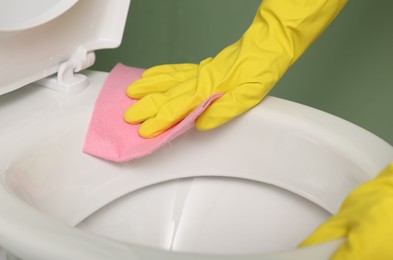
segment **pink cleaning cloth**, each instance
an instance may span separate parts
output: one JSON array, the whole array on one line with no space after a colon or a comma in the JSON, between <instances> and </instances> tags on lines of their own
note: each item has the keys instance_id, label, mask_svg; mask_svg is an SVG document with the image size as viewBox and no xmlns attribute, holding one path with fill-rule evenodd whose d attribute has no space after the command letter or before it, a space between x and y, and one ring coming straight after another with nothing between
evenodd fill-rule
<instances>
[{"instance_id":1,"label":"pink cleaning cloth","mask_svg":"<svg viewBox=\"0 0 393 260\"><path fill-rule=\"evenodd\" d=\"M139 125L134 125L126 123L123 119L123 115L126 109L135 103L137 100L130 99L126 94L126 89L131 83L140 78L144 70L130 67L118 63L113 69L108 76L104 85L97 99L83 148L83 152L107 160L117 162L123 162L149 155L170 141L194 127L194 121L210 104L221 96L221 94L216 94L211 96L183 120L179 123L156 137L150 139L146 139L139 136L138 131Z\"/></svg>"}]
</instances>

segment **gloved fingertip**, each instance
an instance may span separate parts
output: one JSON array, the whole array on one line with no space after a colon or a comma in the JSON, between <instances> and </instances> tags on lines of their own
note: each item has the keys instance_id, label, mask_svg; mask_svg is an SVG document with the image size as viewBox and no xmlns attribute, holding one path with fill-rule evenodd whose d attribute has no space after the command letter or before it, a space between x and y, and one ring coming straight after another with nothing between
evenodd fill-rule
<instances>
[{"instance_id":1,"label":"gloved fingertip","mask_svg":"<svg viewBox=\"0 0 393 260\"><path fill-rule=\"evenodd\" d=\"M139 126L138 132L139 136L143 137L141 138L149 139L155 137L153 136L152 136L147 133L146 133L142 130L141 129Z\"/></svg>"},{"instance_id":2,"label":"gloved fingertip","mask_svg":"<svg viewBox=\"0 0 393 260\"><path fill-rule=\"evenodd\" d=\"M220 126L226 123L235 117L232 115L228 115L228 114L224 108L226 107L222 105L221 100L222 102L222 97L216 101L207 108L195 121L195 125L198 130L202 131L206 131L211 130Z\"/></svg>"},{"instance_id":3,"label":"gloved fingertip","mask_svg":"<svg viewBox=\"0 0 393 260\"><path fill-rule=\"evenodd\" d=\"M317 239L314 239L314 237L308 237L307 239L301 242L298 246L299 247L304 247L311 246L325 242L326 241L321 241Z\"/></svg>"},{"instance_id":4,"label":"gloved fingertip","mask_svg":"<svg viewBox=\"0 0 393 260\"><path fill-rule=\"evenodd\" d=\"M148 139L156 137L158 135L164 131L159 131L155 129L148 126L147 124L143 123L142 123L138 130L138 134L142 137Z\"/></svg>"},{"instance_id":5,"label":"gloved fingertip","mask_svg":"<svg viewBox=\"0 0 393 260\"><path fill-rule=\"evenodd\" d=\"M207 131L212 129L213 128L215 127L212 127L202 123L203 124L197 124L196 122L195 127L200 131Z\"/></svg>"},{"instance_id":6,"label":"gloved fingertip","mask_svg":"<svg viewBox=\"0 0 393 260\"><path fill-rule=\"evenodd\" d=\"M195 127L200 131L207 131L215 128L223 124L218 122L219 121L212 120L208 118L200 116L200 117L197 118L195 122Z\"/></svg>"},{"instance_id":7,"label":"gloved fingertip","mask_svg":"<svg viewBox=\"0 0 393 260\"><path fill-rule=\"evenodd\" d=\"M131 85L126 89L126 95L131 98L134 99L141 99L144 95L140 93L140 90L139 92L137 86Z\"/></svg>"},{"instance_id":8,"label":"gloved fingertip","mask_svg":"<svg viewBox=\"0 0 393 260\"><path fill-rule=\"evenodd\" d=\"M140 121L134 120L132 117L125 115L124 114L123 119L124 121L130 124L136 124L140 123Z\"/></svg>"},{"instance_id":9,"label":"gloved fingertip","mask_svg":"<svg viewBox=\"0 0 393 260\"><path fill-rule=\"evenodd\" d=\"M299 246L299 247L310 246L338 239L341 239L346 237L348 233L348 229L346 228L347 224L345 220L340 220L342 219L338 218L333 217L327 221L320 226L309 235Z\"/></svg>"},{"instance_id":10,"label":"gloved fingertip","mask_svg":"<svg viewBox=\"0 0 393 260\"><path fill-rule=\"evenodd\" d=\"M143 120L140 118L138 118L137 113L134 113L132 108L128 108L123 115L123 119L128 123L133 124L137 124L142 122Z\"/></svg>"}]
</instances>

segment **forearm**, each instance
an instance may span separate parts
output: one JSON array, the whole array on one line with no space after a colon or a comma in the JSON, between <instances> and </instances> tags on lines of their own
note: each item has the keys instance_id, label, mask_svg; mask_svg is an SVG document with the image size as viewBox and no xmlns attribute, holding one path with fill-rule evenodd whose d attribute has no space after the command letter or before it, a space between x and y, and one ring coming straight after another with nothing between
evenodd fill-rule
<instances>
[{"instance_id":1,"label":"forearm","mask_svg":"<svg viewBox=\"0 0 393 260\"><path fill-rule=\"evenodd\" d=\"M280 52L280 55L286 54L290 60L289 64L292 65L303 53L316 38L323 32L339 13L347 2L347 0L264 0L258 10L254 20L255 26L251 26L242 38L246 39L250 36L251 40L243 41L253 43L261 48L265 51Z\"/></svg>"}]
</instances>

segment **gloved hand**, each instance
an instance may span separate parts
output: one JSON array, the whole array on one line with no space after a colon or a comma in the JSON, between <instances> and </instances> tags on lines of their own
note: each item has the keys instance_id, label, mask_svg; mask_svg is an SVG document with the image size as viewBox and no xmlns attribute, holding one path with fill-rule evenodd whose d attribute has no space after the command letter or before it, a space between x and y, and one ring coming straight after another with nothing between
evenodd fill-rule
<instances>
[{"instance_id":1,"label":"gloved hand","mask_svg":"<svg viewBox=\"0 0 393 260\"><path fill-rule=\"evenodd\" d=\"M313 232L300 246L307 246L325 242L340 238L346 238L346 240L337 250L331 259L336 260L347 259L366 260L364 259L376 260L388 260L393 259L393 248L392 244L393 234L393 163L391 163L378 177L361 185L357 188L353 190L343 203L338 213L332 217Z\"/></svg>"},{"instance_id":2,"label":"gloved hand","mask_svg":"<svg viewBox=\"0 0 393 260\"><path fill-rule=\"evenodd\" d=\"M213 94L220 93L224 94L221 98L213 103L196 121L196 127L200 130L206 130L214 128L243 113L259 103L285 72L336 16L348 0L263 0L251 25L240 40L224 49L214 58L208 58L197 64L185 64L157 66L146 71L141 79L128 87L127 94L130 98L142 99L126 111L124 117L125 121L133 124L143 122L139 129L139 135L149 138L159 134L183 119L193 110L207 98Z\"/></svg>"}]
</instances>

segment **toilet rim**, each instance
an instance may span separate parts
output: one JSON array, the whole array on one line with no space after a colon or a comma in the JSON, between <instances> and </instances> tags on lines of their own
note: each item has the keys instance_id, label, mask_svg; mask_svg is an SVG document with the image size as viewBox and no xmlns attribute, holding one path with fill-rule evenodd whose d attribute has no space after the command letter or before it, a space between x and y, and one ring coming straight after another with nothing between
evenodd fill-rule
<instances>
[{"instance_id":1,"label":"toilet rim","mask_svg":"<svg viewBox=\"0 0 393 260\"><path fill-rule=\"evenodd\" d=\"M260 259L264 257L280 257L280 259L304 259L305 256L316 254L322 258L328 258L343 241L342 239L329 242L314 246L306 247L286 252L257 254L253 255L219 255L197 254L178 252L174 252L137 245L127 244L89 234L66 225L29 206L8 192L3 185L0 185L0 208L2 213L0 219L0 244L6 248L13 254L24 259L39 259L43 260L62 259L127 259L146 260L159 259L190 260L199 259L214 260L233 259L252 260ZM45 255L41 254L45 251Z\"/></svg>"},{"instance_id":2,"label":"toilet rim","mask_svg":"<svg viewBox=\"0 0 393 260\"><path fill-rule=\"evenodd\" d=\"M268 121L270 118L282 120L293 126L292 130L298 125L309 124L309 121L318 125L318 120L332 122L329 124L330 129L317 128L319 134L324 136L329 135L329 142L339 141L338 150L350 147L349 151L342 151L351 160L358 164L364 171L361 176L355 176L362 181L372 178L372 174L376 174L381 170L381 166L386 160L386 165L393 156L393 148L385 142L366 131L343 120L317 110L292 102L272 97L267 97L262 103L247 114L243 116L241 120L254 120L256 115L261 116ZM321 201L319 196L311 193L311 197L306 193L302 189L301 183L288 183L287 179L283 180L277 179L277 175L270 179L267 175L262 176L253 172L244 172L240 177L238 173L229 171L228 168L224 171L217 171L211 170L198 172L186 171L182 172L166 173L161 175L141 174L132 175L128 170L125 174L118 174L115 181L112 176L108 179L106 175L100 183L110 180L112 186L106 186L105 193L96 193L95 202L90 199L85 204L82 200L78 199L78 203L68 209L65 213L63 209L64 200L57 200L55 207L60 208L59 215L64 222L72 226L76 225L96 211L113 201L131 192L156 184L175 179L206 176L239 178L254 181L270 184L289 191L315 203L329 212L334 213L337 208L330 206L327 202ZM342 128L344 127L349 128L351 135L344 136L351 138L357 135L354 140L342 138L343 136L330 136L328 132L334 132L336 128ZM212 136L208 139L209 133L203 133L203 139L208 140L216 139L217 135ZM247 125L247 122L239 121L234 125L228 126L232 129L239 125ZM87 155L85 159L97 163L97 159ZM42 135L47 136L46 129L44 129ZM8 170L13 168L13 165L7 165ZM375 158L366 158L368 154ZM17 163L18 158L14 156L13 158ZM157 170L151 167L148 171ZM97 178L96 172L92 177ZM367 154L360 153L367 150ZM126 186L122 183L131 183ZM336 201L343 198L341 195ZM383 156L377 157L382 152ZM171 162L166 157L165 161ZM219 130L221 136L223 130ZM113 164L115 168L118 164ZM62 125L58 126L61 130ZM76 116L72 114L73 119ZM68 144L68 140L64 141ZM361 142L359 142L359 135Z\"/></svg>"}]
</instances>

